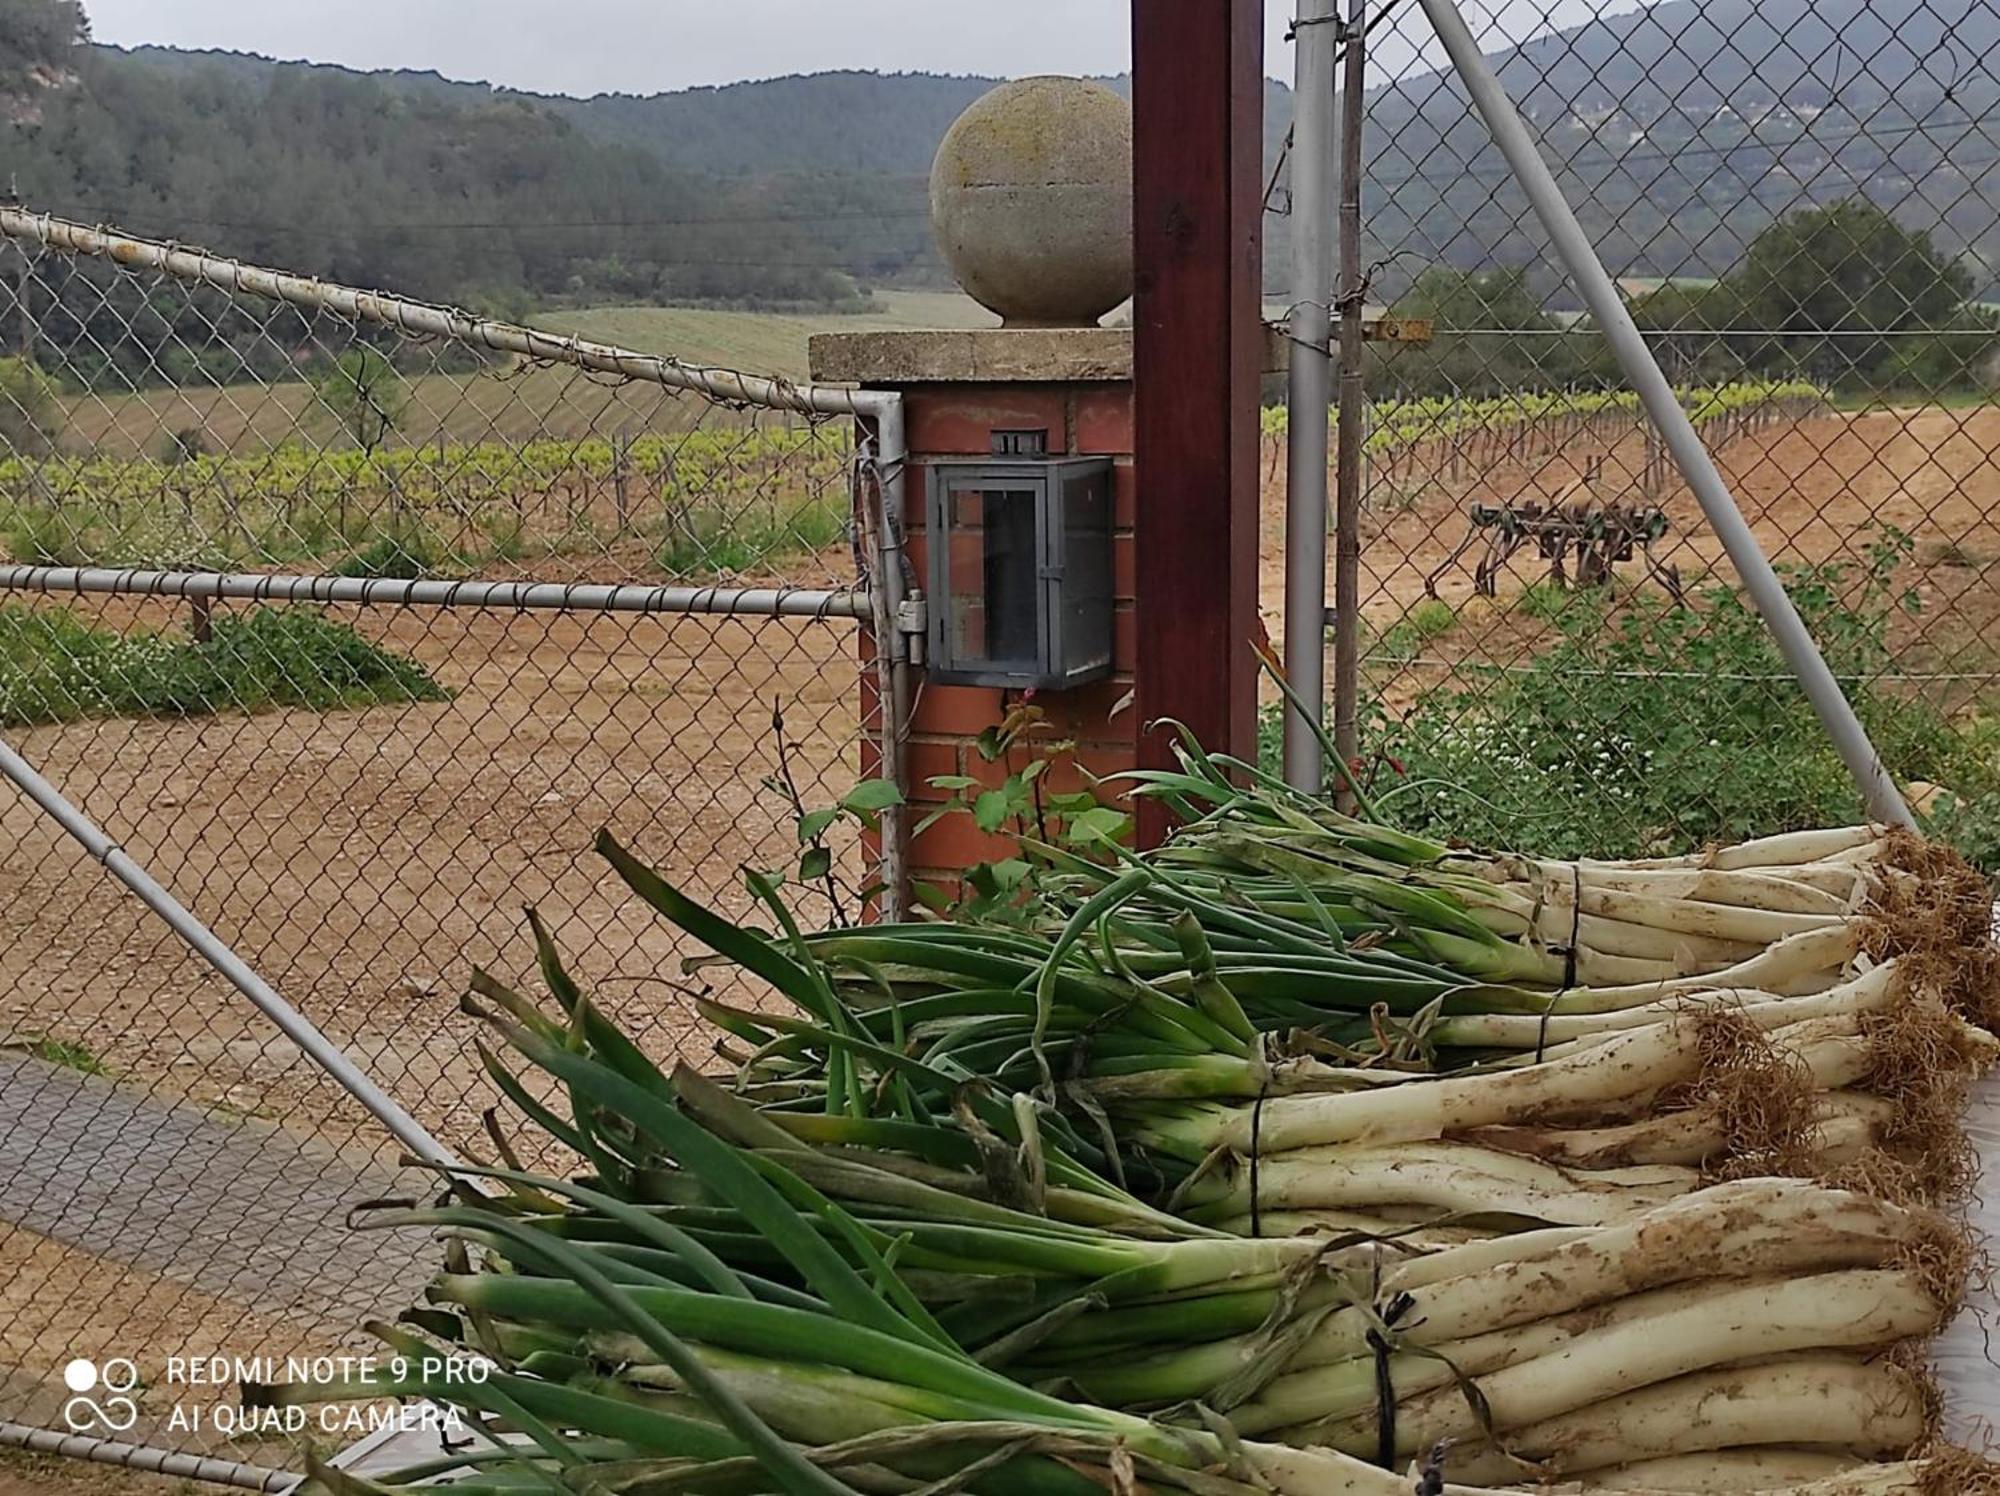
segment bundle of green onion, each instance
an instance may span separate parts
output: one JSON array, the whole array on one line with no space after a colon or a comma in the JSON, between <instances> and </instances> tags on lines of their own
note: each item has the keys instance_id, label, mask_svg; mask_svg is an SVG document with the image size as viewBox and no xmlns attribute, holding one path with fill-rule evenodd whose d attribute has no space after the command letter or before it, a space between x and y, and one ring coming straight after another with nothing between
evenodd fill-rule
<instances>
[{"instance_id":1,"label":"bundle of green onion","mask_svg":"<svg viewBox=\"0 0 2000 1496\"><path fill-rule=\"evenodd\" d=\"M1022 854L1043 866L1030 898L1005 926L941 922L832 931L803 938L868 1037L878 1043L922 1042L927 1052L1018 1090L1046 1090L1060 1078L1134 1096L1244 1098L1350 1085L1353 1064L1446 1071L1508 1055L1535 1060L1606 1031L1651 1024L1696 1002L1747 1007L1766 1029L1867 1001L1844 985L1881 954L1884 904L1910 904L1918 936L1947 908L1959 927L1985 917L1977 877L1911 900L1906 840L1869 827L1793 834L1686 858L1625 863L1565 863L1464 854L1350 818L1236 762L1183 746L1181 772L1133 774L1136 794L1161 799L1187 822L1164 848L1141 856L1113 848L1105 866L1031 841ZM1963 1016L1993 1023L1991 991L1975 994Z\"/></svg>"},{"instance_id":2,"label":"bundle of green onion","mask_svg":"<svg viewBox=\"0 0 2000 1496\"><path fill-rule=\"evenodd\" d=\"M482 1440L402 1475L393 1486L450 1473L457 1489L651 1492L1182 1489L1200 1493L1410 1493L1514 1486L1545 1474L1641 1480L1623 1489L1706 1489L1650 1480L1699 1455L1804 1490L1925 1490L1929 1467L1868 1465L1921 1443L1926 1420L1919 1382L1874 1353L1932 1327L1956 1291L1936 1265L1949 1232L1921 1213L1800 1181L1755 1181L1711 1187L1613 1226L1543 1230L1426 1253L1389 1239L1221 1238L1146 1211L1031 1136L1033 1107L967 1094L953 1118L890 1122L754 1106L689 1071L663 1076L575 990L544 939L543 965L559 1016L484 978L475 1011L569 1100L559 1117L497 1053L486 1058L503 1090L591 1162L588 1179L571 1184L507 1169L461 1171L446 1203L370 1211L368 1225L440 1229L452 1242L448 1268L404 1326L378 1330L398 1356L392 1370L343 1383L251 1390L256 1402L424 1396L463 1408ZM337 1494L385 1489L325 1470L320 1485Z\"/></svg>"},{"instance_id":3,"label":"bundle of green onion","mask_svg":"<svg viewBox=\"0 0 2000 1496\"><path fill-rule=\"evenodd\" d=\"M1957 1307L1972 1252L1950 1213L1971 1182L1955 1115L1971 1077L1995 1058L2000 962L1987 943L1984 885L1947 855L1871 828L1802 833L1671 861L1562 863L1464 853L1351 818L1189 743L1176 773L1133 776L1184 823L1158 852L1105 848L1103 864L1028 842L1037 873L1018 905L985 920L803 932L766 878L751 878L773 932L741 929L696 904L605 836L599 846L639 897L786 1001L752 1009L703 998L733 1075L663 1074L580 993L535 922L550 1010L484 976L469 1003L514 1054L481 1053L514 1108L583 1161L577 1183L526 1175L497 1120L490 1128L507 1168L461 1174L443 1205L373 1212L372 1225L439 1228L453 1243L428 1305L382 1333L417 1364L471 1357L493 1374L474 1386L426 1375L257 1397L432 1396L463 1406L493 1439L407 1477L470 1476L469 1490L763 1492L1428 1492L1522 1487L1625 1491L2000 1492L1992 1466L1937 1446L1917 1346ZM328 1490L371 1489L326 1472Z\"/></svg>"}]
</instances>

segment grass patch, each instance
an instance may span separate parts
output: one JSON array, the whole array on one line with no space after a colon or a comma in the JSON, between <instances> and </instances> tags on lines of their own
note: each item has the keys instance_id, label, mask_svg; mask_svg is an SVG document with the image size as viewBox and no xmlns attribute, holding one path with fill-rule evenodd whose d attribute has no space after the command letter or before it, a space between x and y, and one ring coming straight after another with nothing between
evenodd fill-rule
<instances>
[{"instance_id":1,"label":"grass patch","mask_svg":"<svg viewBox=\"0 0 2000 1496\"><path fill-rule=\"evenodd\" d=\"M1663 855L1718 841L1861 820L1860 796L1756 614L1733 589L1715 585L1678 607L1645 593L1629 599L1614 613L1598 593L1570 593L1548 643L1518 673L1460 663L1454 688L1432 691L1399 715L1375 706L1363 727L1364 767L1383 815L1412 832L1559 857ZM1891 621L1920 607L1917 596L1894 586L1893 570L1912 553L1907 539L1892 535L1862 568L1791 569L1788 589L1895 779L1943 787L1928 827L1990 872L2000 873L2000 720L1950 714L1891 678L1898 666L1888 644ZM1278 721L1274 712L1265 726L1266 761L1275 761Z\"/></svg>"},{"instance_id":2,"label":"grass patch","mask_svg":"<svg viewBox=\"0 0 2000 1496\"><path fill-rule=\"evenodd\" d=\"M88 1075L103 1076L109 1073L103 1061L85 1045L62 1040L46 1035L27 1035L14 1046L47 1063Z\"/></svg>"},{"instance_id":3,"label":"grass patch","mask_svg":"<svg viewBox=\"0 0 2000 1496\"><path fill-rule=\"evenodd\" d=\"M1560 621L1571 611L1573 603L1580 595L1557 585L1552 581L1538 581L1528 585L1516 596L1511 605L1511 610L1542 622L1554 623Z\"/></svg>"},{"instance_id":4,"label":"grass patch","mask_svg":"<svg viewBox=\"0 0 2000 1496\"><path fill-rule=\"evenodd\" d=\"M321 710L372 705L447 700L450 694L417 663L375 645L311 608L262 608L214 617L211 641L202 644L177 631L126 635L93 627L67 610L39 610L0 606L0 725L18 726L117 716L191 716L289 706Z\"/></svg>"},{"instance_id":5,"label":"grass patch","mask_svg":"<svg viewBox=\"0 0 2000 1496\"><path fill-rule=\"evenodd\" d=\"M199 524L169 509L133 506L104 511L86 503L68 503L58 508L0 502L0 551L7 559L24 565L62 567L129 566L187 569L228 570L234 564L228 548L200 530Z\"/></svg>"},{"instance_id":6,"label":"grass patch","mask_svg":"<svg viewBox=\"0 0 2000 1496\"><path fill-rule=\"evenodd\" d=\"M1448 633L1458 621L1456 611L1442 599L1427 599L1418 603L1380 636L1376 649L1384 658L1406 663L1419 653L1423 645Z\"/></svg>"},{"instance_id":7,"label":"grass patch","mask_svg":"<svg viewBox=\"0 0 2000 1496\"><path fill-rule=\"evenodd\" d=\"M786 559L823 550L841 541L847 533L848 514L844 504L830 499L805 504L782 515L731 515L715 509L702 509L678 517L654 554L660 567L675 577L746 574L767 570Z\"/></svg>"},{"instance_id":8,"label":"grass patch","mask_svg":"<svg viewBox=\"0 0 2000 1496\"><path fill-rule=\"evenodd\" d=\"M0 538L10 559L24 565L59 567L77 567L91 564L91 557L76 535L74 528L62 513L46 510L21 509L14 513L0 533Z\"/></svg>"}]
</instances>

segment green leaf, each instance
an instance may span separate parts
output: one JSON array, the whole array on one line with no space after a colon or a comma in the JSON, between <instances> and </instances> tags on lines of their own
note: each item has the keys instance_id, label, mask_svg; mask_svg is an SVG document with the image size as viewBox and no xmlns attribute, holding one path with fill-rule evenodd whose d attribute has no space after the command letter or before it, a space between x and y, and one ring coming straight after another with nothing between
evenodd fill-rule
<instances>
[{"instance_id":1,"label":"green leaf","mask_svg":"<svg viewBox=\"0 0 2000 1496\"><path fill-rule=\"evenodd\" d=\"M934 788L957 791L976 788L981 783L976 777L964 775L939 775L930 777L926 782L930 786Z\"/></svg>"},{"instance_id":2,"label":"green leaf","mask_svg":"<svg viewBox=\"0 0 2000 1496\"><path fill-rule=\"evenodd\" d=\"M626 1078L658 1095L672 1097L672 1090L664 1076L618 1026L602 1016L564 970L558 948L537 910L530 908L526 913L537 947L539 965L549 989L596 1056Z\"/></svg>"},{"instance_id":3,"label":"green leaf","mask_svg":"<svg viewBox=\"0 0 2000 1496\"><path fill-rule=\"evenodd\" d=\"M856 812L873 812L905 804L905 799L900 788L889 780L875 779L857 784L841 801L842 808Z\"/></svg>"},{"instance_id":4,"label":"green leaf","mask_svg":"<svg viewBox=\"0 0 2000 1496\"><path fill-rule=\"evenodd\" d=\"M799 819L797 827L798 840L802 846L816 841L842 814L842 807L833 807L809 813Z\"/></svg>"},{"instance_id":5,"label":"green leaf","mask_svg":"<svg viewBox=\"0 0 2000 1496\"><path fill-rule=\"evenodd\" d=\"M991 869L994 880L999 887L1006 890L1018 888L1032 873L1032 867L1026 860L1016 858L1002 860L991 865Z\"/></svg>"},{"instance_id":6,"label":"green leaf","mask_svg":"<svg viewBox=\"0 0 2000 1496\"><path fill-rule=\"evenodd\" d=\"M824 1020L831 1020L819 978L768 940L735 925L687 897L625 850L606 829L597 834L596 847L634 892L679 927L731 961L769 982L801 1007Z\"/></svg>"},{"instance_id":7,"label":"green leaf","mask_svg":"<svg viewBox=\"0 0 2000 1496\"><path fill-rule=\"evenodd\" d=\"M828 876L832 868L832 851L824 846L809 848L799 861L798 878L803 882L819 881Z\"/></svg>"},{"instance_id":8,"label":"green leaf","mask_svg":"<svg viewBox=\"0 0 2000 1496\"><path fill-rule=\"evenodd\" d=\"M1013 810L1013 797L1006 790L988 790L979 795L974 804L973 810L974 820L981 830L991 833L999 831Z\"/></svg>"},{"instance_id":9,"label":"green leaf","mask_svg":"<svg viewBox=\"0 0 2000 1496\"><path fill-rule=\"evenodd\" d=\"M814 1466L758 1417L741 1395L647 1310L628 1288L611 1280L597 1267L589 1252L517 1222L497 1217L484 1228L552 1259L571 1281L563 1286L581 1290L608 1312L614 1325L633 1334L675 1371L692 1394L714 1412L719 1422L752 1452L786 1496L855 1496L853 1488Z\"/></svg>"},{"instance_id":10,"label":"green leaf","mask_svg":"<svg viewBox=\"0 0 2000 1496\"><path fill-rule=\"evenodd\" d=\"M913 880L912 893L917 902L934 913L942 915L950 913L953 902L951 896L941 885L924 880Z\"/></svg>"},{"instance_id":11,"label":"green leaf","mask_svg":"<svg viewBox=\"0 0 2000 1496\"><path fill-rule=\"evenodd\" d=\"M1066 836L1072 843L1117 842L1122 841L1130 826L1130 817L1126 813L1107 807L1096 806L1066 819Z\"/></svg>"},{"instance_id":12,"label":"green leaf","mask_svg":"<svg viewBox=\"0 0 2000 1496\"><path fill-rule=\"evenodd\" d=\"M649 1135L732 1207L789 1260L805 1283L837 1313L859 1325L918 1343L930 1343L932 1337L897 1313L796 1211L741 1152L711 1135L671 1104L638 1087L590 1058L552 1046L519 1027L490 1019L515 1050L554 1077L588 1093L599 1107L626 1120L635 1130Z\"/></svg>"},{"instance_id":13,"label":"green leaf","mask_svg":"<svg viewBox=\"0 0 2000 1496\"><path fill-rule=\"evenodd\" d=\"M919 820L912 833L913 837L919 836L932 826L950 815L968 809L962 801L953 801L932 811Z\"/></svg>"}]
</instances>

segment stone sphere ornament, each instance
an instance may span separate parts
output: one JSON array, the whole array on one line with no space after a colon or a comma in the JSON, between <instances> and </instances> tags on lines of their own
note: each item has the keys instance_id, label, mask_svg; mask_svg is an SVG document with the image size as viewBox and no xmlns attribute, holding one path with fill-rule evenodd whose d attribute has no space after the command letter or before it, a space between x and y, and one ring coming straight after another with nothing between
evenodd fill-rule
<instances>
[{"instance_id":1,"label":"stone sphere ornament","mask_svg":"<svg viewBox=\"0 0 2000 1496\"><path fill-rule=\"evenodd\" d=\"M1131 296L1133 279L1132 120L1129 103L1106 86L1076 78L1048 76L1022 79L999 86L976 101L951 127L935 156L930 189L931 216L939 245L963 290L1015 327L1090 326Z\"/></svg>"}]
</instances>

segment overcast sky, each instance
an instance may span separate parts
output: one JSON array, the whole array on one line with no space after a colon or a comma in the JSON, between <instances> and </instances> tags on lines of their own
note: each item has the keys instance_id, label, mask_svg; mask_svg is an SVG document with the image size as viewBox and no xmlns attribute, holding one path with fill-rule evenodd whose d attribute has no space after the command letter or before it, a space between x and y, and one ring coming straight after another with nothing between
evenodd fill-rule
<instances>
[{"instance_id":1,"label":"overcast sky","mask_svg":"<svg viewBox=\"0 0 2000 1496\"><path fill-rule=\"evenodd\" d=\"M1130 0L759 0L719 5L710 0L242 0L87 0L97 37L105 42L223 48L370 68L408 67L547 92L654 92L791 73L856 68L1018 76L1038 72L1105 74L1123 71L1129 62ZM1515 40L1534 29L1545 10L1572 24L1608 7L1583 0L1496 0L1505 31ZM1407 66L1425 24L1412 4L1395 18L1411 40L1387 39L1380 61L1393 72ZM1282 42L1292 0L1270 0L1269 71L1289 78L1291 49ZM1477 31L1491 32L1489 13L1475 4L1467 12Z\"/></svg>"}]
</instances>

